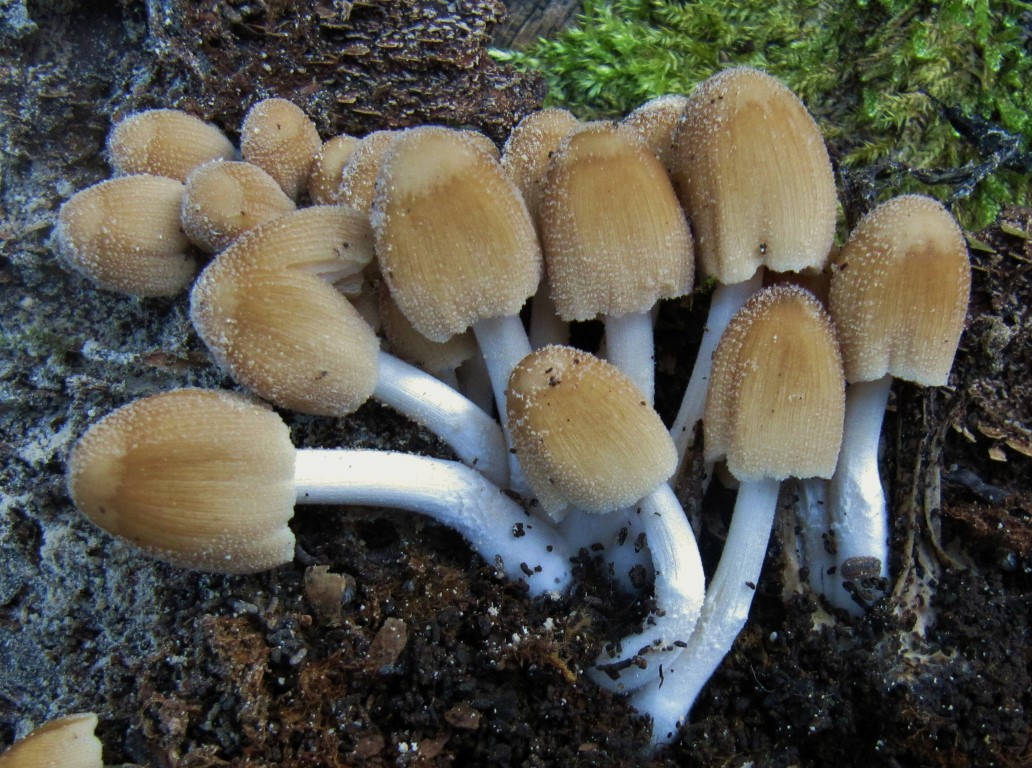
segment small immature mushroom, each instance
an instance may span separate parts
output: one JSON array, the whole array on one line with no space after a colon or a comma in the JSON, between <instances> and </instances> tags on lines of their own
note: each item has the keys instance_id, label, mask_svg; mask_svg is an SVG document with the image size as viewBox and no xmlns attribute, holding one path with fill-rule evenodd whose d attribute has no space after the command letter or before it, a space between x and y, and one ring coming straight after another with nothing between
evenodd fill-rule
<instances>
[{"instance_id":1,"label":"small immature mushroom","mask_svg":"<svg viewBox=\"0 0 1032 768\"><path fill-rule=\"evenodd\" d=\"M542 273L542 259L533 224L518 190L491 155L465 133L438 127L418 127L399 133L387 153L378 179L373 212L373 226L381 272L397 304L419 332L437 342L472 328L486 363L503 425L505 420L505 390L512 367L531 350L518 312L537 288ZM512 479L519 490L518 466Z\"/></svg>"},{"instance_id":2,"label":"small immature mushroom","mask_svg":"<svg viewBox=\"0 0 1032 768\"><path fill-rule=\"evenodd\" d=\"M299 107L287 100L278 98L269 98L256 103L246 115L241 128L241 151L245 160L262 168L273 177L289 197L296 200L302 191L316 156L323 146L315 125Z\"/></svg>"},{"instance_id":3,"label":"small immature mushroom","mask_svg":"<svg viewBox=\"0 0 1032 768\"><path fill-rule=\"evenodd\" d=\"M73 195L61 208L55 233L59 250L72 266L105 289L144 297L171 296L183 290L193 278L197 265L180 225L180 211L185 187L179 182L162 176L136 175L116 178L96 184Z\"/></svg>"},{"instance_id":4,"label":"small immature mushroom","mask_svg":"<svg viewBox=\"0 0 1032 768\"><path fill-rule=\"evenodd\" d=\"M245 162L215 161L198 166L186 180L186 189L181 210L182 228L189 240L200 249L210 253L221 251L245 232L266 221L295 210L295 204L282 190L275 180L259 167Z\"/></svg>"},{"instance_id":5,"label":"small immature mushroom","mask_svg":"<svg viewBox=\"0 0 1032 768\"><path fill-rule=\"evenodd\" d=\"M366 216L342 206L310 207L275 219L244 235L206 267L191 293L191 320L218 362L241 384L279 406L301 412L333 416L348 415L373 396L438 434L461 458L499 484L508 482L508 458L499 426L478 407L441 382L379 349L379 340L355 308L332 284L359 274L372 255Z\"/></svg>"},{"instance_id":6,"label":"small immature mushroom","mask_svg":"<svg viewBox=\"0 0 1032 768\"><path fill-rule=\"evenodd\" d=\"M888 561L888 520L878 466L878 446L884 412L894 376L926 386L945 386L966 317L971 278L969 258L964 236L949 212L933 198L904 194L879 206L860 222L832 264L829 309L838 330L847 381L846 428L838 468L829 485L830 516L841 570L852 562L878 562L873 575L886 576ZM860 609L840 583L828 594L833 603L858 614Z\"/></svg>"},{"instance_id":7,"label":"small immature mushroom","mask_svg":"<svg viewBox=\"0 0 1032 768\"><path fill-rule=\"evenodd\" d=\"M227 573L254 573L290 562L294 555L294 537L288 526L295 504L341 504L392 507L425 514L461 533L490 564L497 564L512 579L528 581L533 594L565 589L571 580L568 556L547 524L534 520L480 474L455 462L384 451L294 449L287 427L271 409L236 393L184 388L135 401L100 420L80 439L69 460L68 487L76 506L96 524L158 558L180 566Z\"/></svg>"},{"instance_id":8,"label":"small immature mushroom","mask_svg":"<svg viewBox=\"0 0 1032 768\"><path fill-rule=\"evenodd\" d=\"M712 353L729 319L762 284L763 268L784 272L823 267L833 242L836 217L836 194L830 161L818 126L795 94L773 77L752 68L739 67L722 71L700 84L689 97L670 158L671 175L692 226L700 271L718 280L695 365L680 408L671 430L681 458L693 441L694 427L704 410Z\"/></svg>"},{"instance_id":9,"label":"small immature mushroom","mask_svg":"<svg viewBox=\"0 0 1032 768\"><path fill-rule=\"evenodd\" d=\"M667 430L634 383L614 366L587 353L569 347L551 346L535 351L516 366L509 383L509 423L514 446L530 484L544 510L555 517L569 506L600 515L637 504L655 567L655 596L657 611L646 631L623 640L624 653L601 663L619 665L640 653L666 654L689 635L699 615L703 597L704 576L696 542L683 511L667 482L677 459ZM606 674L596 675L597 682L611 688L618 687ZM659 659L653 657L654 667L658 675Z\"/></svg>"},{"instance_id":10,"label":"small immature mushroom","mask_svg":"<svg viewBox=\"0 0 1032 768\"><path fill-rule=\"evenodd\" d=\"M163 176L183 182L194 169L203 163L217 159L231 160L237 153L232 143L218 128L182 111L173 109L156 109L136 113L125 118L116 125L109 136L107 147L109 159L116 172L121 175L146 174Z\"/></svg>"},{"instance_id":11,"label":"small immature mushroom","mask_svg":"<svg viewBox=\"0 0 1032 768\"><path fill-rule=\"evenodd\" d=\"M312 203L318 205L329 205L341 202L336 197L340 182L341 171L360 141L357 137L346 135L340 135L325 142L315 158L309 172L307 187Z\"/></svg>"},{"instance_id":12,"label":"small immature mushroom","mask_svg":"<svg viewBox=\"0 0 1032 768\"><path fill-rule=\"evenodd\" d=\"M651 99L635 109L621 121L621 126L635 131L658 158L665 167L669 167L673 146L673 138L677 127L683 116L688 100L685 96L678 94L668 94Z\"/></svg>"},{"instance_id":13,"label":"small immature mushroom","mask_svg":"<svg viewBox=\"0 0 1032 768\"><path fill-rule=\"evenodd\" d=\"M542 242L552 297L560 318L569 321L589 320L601 315L605 322L607 358L635 381L651 405L654 391L654 364L651 310L658 301L691 292L694 271L692 239L683 212L662 164L636 136L612 123L587 123L566 137L552 158L541 207Z\"/></svg>"},{"instance_id":14,"label":"small immature mushroom","mask_svg":"<svg viewBox=\"0 0 1032 768\"><path fill-rule=\"evenodd\" d=\"M33 731L0 754L0 768L103 768L102 745L94 734L98 721L97 715L92 713L81 713L58 718L48 722Z\"/></svg>"},{"instance_id":15,"label":"small immature mushroom","mask_svg":"<svg viewBox=\"0 0 1032 768\"><path fill-rule=\"evenodd\" d=\"M632 697L633 706L653 718L653 743L668 743L685 720L701 689L730 649L745 623L761 571L774 518L780 482L789 477L830 477L834 470L842 435L844 388L842 363L831 320L818 301L805 290L792 286L776 286L759 292L732 318L716 350L704 421L706 459L713 461L726 456L729 471L741 484L720 562L707 590L701 617L683 652L664 667L663 679L650 682Z\"/></svg>"}]
</instances>

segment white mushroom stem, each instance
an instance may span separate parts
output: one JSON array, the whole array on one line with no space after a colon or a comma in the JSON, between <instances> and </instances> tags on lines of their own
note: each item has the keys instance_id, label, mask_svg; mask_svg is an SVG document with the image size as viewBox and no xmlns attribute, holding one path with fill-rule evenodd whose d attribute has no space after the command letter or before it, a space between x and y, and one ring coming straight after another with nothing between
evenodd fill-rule
<instances>
[{"instance_id":1,"label":"white mushroom stem","mask_svg":"<svg viewBox=\"0 0 1032 768\"><path fill-rule=\"evenodd\" d=\"M532 351L528 337L518 315L479 319L472 327L488 372L507 446L512 449L512 442L508 430L506 391L513 368ZM509 487L522 495L530 496L531 492L514 453L510 453L509 459L510 479Z\"/></svg>"},{"instance_id":2,"label":"white mushroom stem","mask_svg":"<svg viewBox=\"0 0 1032 768\"><path fill-rule=\"evenodd\" d=\"M640 592L643 584L651 579L654 571L648 547L639 541L639 534L643 533L638 507L627 507L606 514L590 513L576 508L568 512L559 525L560 534L574 552L583 548L593 552L597 546L603 547L601 554L615 585L631 594ZM632 572L641 566L645 582L632 577Z\"/></svg>"},{"instance_id":3,"label":"white mushroom stem","mask_svg":"<svg viewBox=\"0 0 1032 768\"><path fill-rule=\"evenodd\" d=\"M843 441L835 473L828 484L831 527L835 539L839 572L843 563L856 558L877 558L880 562L880 576L887 576L888 546L888 525L885 498L878 467L878 452L882 425L893 377L888 375L873 381L853 383L847 387ZM843 580L838 572L835 585L827 594L833 604L859 615L863 611L841 585Z\"/></svg>"},{"instance_id":4,"label":"white mushroom stem","mask_svg":"<svg viewBox=\"0 0 1032 768\"><path fill-rule=\"evenodd\" d=\"M390 406L433 432L452 448L462 462L474 468L499 487L507 487L509 482L509 456L507 446L499 425L477 405L435 377L383 351L378 354L379 375L373 397Z\"/></svg>"},{"instance_id":5,"label":"white mushroom stem","mask_svg":"<svg viewBox=\"0 0 1032 768\"><path fill-rule=\"evenodd\" d=\"M640 712L653 718L652 743L657 745L671 742L688 715L698 695L733 644L746 622L761 571L775 514L780 483L772 478L741 482L728 535L718 567L707 590L700 618L685 648L665 663L663 677L648 684L632 696L631 703Z\"/></svg>"},{"instance_id":6,"label":"white mushroom stem","mask_svg":"<svg viewBox=\"0 0 1032 768\"><path fill-rule=\"evenodd\" d=\"M649 406L654 403L654 373L655 367L652 317L650 311L620 315L604 315L606 351L606 358L629 377L645 396Z\"/></svg>"},{"instance_id":7,"label":"white mushroom stem","mask_svg":"<svg viewBox=\"0 0 1032 768\"><path fill-rule=\"evenodd\" d=\"M761 268L749 279L740 283L729 285L718 284L712 294L710 307L702 338L690 379L685 391L679 411L670 430L678 455L679 467L683 460L688 448L693 444L695 424L703 417L712 366L712 356L731 318L762 285L763 269ZM711 474L712 464L708 464L705 472L707 479Z\"/></svg>"},{"instance_id":8,"label":"white mushroom stem","mask_svg":"<svg viewBox=\"0 0 1032 768\"><path fill-rule=\"evenodd\" d=\"M831 592L835 578L836 560L829 550L830 520L828 497L828 480L820 478L810 478L796 481L796 498L793 505L793 509L799 528L799 547L801 551L800 561L808 570L808 583L815 594L823 595Z\"/></svg>"},{"instance_id":9,"label":"white mushroom stem","mask_svg":"<svg viewBox=\"0 0 1032 768\"><path fill-rule=\"evenodd\" d=\"M295 466L296 499L298 504L346 504L397 508L426 515L458 531L487 562L498 567L511 579L527 581L533 595L565 590L571 584L570 557L556 531L545 522L527 515L521 507L478 473L456 462L393 452L358 450L302 449L297 451Z\"/></svg>"},{"instance_id":10,"label":"white mushroom stem","mask_svg":"<svg viewBox=\"0 0 1032 768\"><path fill-rule=\"evenodd\" d=\"M639 518L646 535L655 570L654 594L657 611L647 621L644 631L624 638L616 655L602 654L596 661L597 666L590 674L600 686L609 690L625 692L639 687L660 676L660 669L676 656L692 634L702 610L705 588L705 577L695 538L684 512L670 486L665 483L639 502Z\"/></svg>"},{"instance_id":11,"label":"white mushroom stem","mask_svg":"<svg viewBox=\"0 0 1032 768\"><path fill-rule=\"evenodd\" d=\"M529 337L533 349L538 349L550 345L565 345L569 343L569 323L561 319L551 295L551 291L547 280L543 280L532 300L531 307Z\"/></svg>"}]
</instances>

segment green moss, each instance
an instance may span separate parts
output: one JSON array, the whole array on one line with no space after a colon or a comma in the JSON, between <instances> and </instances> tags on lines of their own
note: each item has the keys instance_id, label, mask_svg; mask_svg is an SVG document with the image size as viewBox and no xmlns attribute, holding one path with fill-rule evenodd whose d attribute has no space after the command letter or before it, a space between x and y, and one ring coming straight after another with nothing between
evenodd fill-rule
<instances>
[{"instance_id":1,"label":"green moss","mask_svg":"<svg viewBox=\"0 0 1032 768\"><path fill-rule=\"evenodd\" d=\"M816 116L837 159L847 168L892 163L916 169L952 169L986 160L944 117L943 107L993 124L1019 139L1026 153L1032 138L1032 3L1003 0L947 0L943 2L912 2L908 0L738 0L732 4L723 0L586 0L577 25L522 52L497 52L498 58L542 71L550 83L550 103L566 106L583 118L620 116L651 97L665 93L690 92L695 83L731 64L756 66L782 79L806 102ZM957 211L969 227L991 222L1002 203L1032 204L1028 174L998 169L979 182L969 197L958 202ZM920 188L947 198L963 196L954 185L929 188L897 167L885 185L885 194Z\"/></svg>"}]
</instances>

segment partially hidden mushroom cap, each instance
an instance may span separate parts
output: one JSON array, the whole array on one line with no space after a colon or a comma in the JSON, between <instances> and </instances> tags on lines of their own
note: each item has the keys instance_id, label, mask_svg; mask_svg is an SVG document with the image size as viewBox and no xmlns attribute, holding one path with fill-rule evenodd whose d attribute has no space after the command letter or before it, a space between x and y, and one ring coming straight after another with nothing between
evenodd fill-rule
<instances>
[{"instance_id":1,"label":"partially hidden mushroom cap","mask_svg":"<svg viewBox=\"0 0 1032 768\"><path fill-rule=\"evenodd\" d=\"M542 196L548 173L549 161L564 137L574 130L580 123L572 113L564 109L552 107L528 113L512 130L503 148L501 163L503 168L519 188L532 219L538 224Z\"/></svg>"},{"instance_id":2,"label":"partially hidden mushroom cap","mask_svg":"<svg viewBox=\"0 0 1032 768\"><path fill-rule=\"evenodd\" d=\"M81 713L54 719L35 729L0 755L0 768L49 768L56 765L62 768L103 768L102 745L94 733L98 722L97 714Z\"/></svg>"},{"instance_id":3,"label":"partially hidden mushroom cap","mask_svg":"<svg viewBox=\"0 0 1032 768\"><path fill-rule=\"evenodd\" d=\"M553 301L562 320L587 320L603 314L618 315L648 311L660 299L675 297L691 291L694 274L693 244L685 217L662 164L648 148L632 134L612 123L589 123L565 137L552 159L541 207L542 240Z\"/></svg>"},{"instance_id":4,"label":"partially hidden mushroom cap","mask_svg":"<svg viewBox=\"0 0 1032 768\"><path fill-rule=\"evenodd\" d=\"M269 98L256 103L246 115L241 128L241 149L244 159L264 169L279 183L285 193L293 199L297 199L304 186L315 157L323 146L315 125L299 107L287 100L278 98Z\"/></svg>"},{"instance_id":5,"label":"partially hidden mushroom cap","mask_svg":"<svg viewBox=\"0 0 1032 768\"><path fill-rule=\"evenodd\" d=\"M313 161L309 174L307 185L310 198L314 204L323 205L335 204L341 202L337 197L342 169L359 143L360 139L347 135L340 135L325 142Z\"/></svg>"},{"instance_id":6,"label":"partially hidden mushroom cap","mask_svg":"<svg viewBox=\"0 0 1032 768\"><path fill-rule=\"evenodd\" d=\"M394 141L385 158L378 181L372 219L382 274L399 306L417 330L432 340L442 341L467 329L479 320L517 315L526 300L536 291L541 275L541 256L534 228L521 196L498 162L476 141L461 132L438 127L419 127L402 132Z\"/></svg>"},{"instance_id":7,"label":"partially hidden mushroom cap","mask_svg":"<svg viewBox=\"0 0 1032 768\"><path fill-rule=\"evenodd\" d=\"M250 573L274 567L293 559L294 540L287 524L293 513L295 452L286 426L272 410L245 397L221 391L183 389L143 398L116 410L91 427L76 445L69 460L68 485L74 504L97 525L167 562L191 568L230 573Z\"/></svg>"},{"instance_id":8,"label":"partially hidden mushroom cap","mask_svg":"<svg viewBox=\"0 0 1032 768\"><path fill-rule=\"evenodd\" d=\"M61 208L56 233L59 250L71 265L104 288L137 296L170 296L180 292L188 285L197 269L196 259L189 253L189 245L180 228L180 210L184 192L184 184L169 178L150 175L136 175L116 178L96 184L73 195Z\"/></svg>"},{"instance_id":9,"label":"partially hidden mushroom cap","mask_svg":"<svg viewBox=\"0 0 1032 768\"><path fill-rule=\"evenodd\" d=\"M612 365L584 352L569 347L549 346L533 352L516 366L509 380L507 407L514 448L531 486L544 509L555 516L570 505L589 512L603 513L636 503L669 478L676 467L676 450L661 420L631 380Z\"/></svg>"},{"instance_id":10,"label":"partially hidden mushroom cap","mask_svg":"<svg viewBox=\"0 0 1032 768\"><path fill-rule=\"evenodd\" d=\"M621 121L622 126L635 132L665 166L669 165L675 131L683 115L688 100L686 96L678 94L669 94L655 97L636 108Z\"/></svg>"},{"instance_id":11,"label":"partially hidden mushroom cap","mask_svg":"<svg viewBox=\"0 0 1032 768\"><path fill-rule=\"evenodd\" d=\"M855 229L832 264L829 308L838 330L848 382L872 381L889 374L924 385L946 385L964 323L970 292L971 277L968 250L962 232L949 212L937 201L921 195L903 195L876 207Z\"/></svg>"},{"instance_id":12,"label":"partially hidden mushroom cap","mask_svg":"<svg viewBox=\"0 0 1032 768\"><path fill-rule=\"evenodd\" d=\"M739 480L831 477L836 465L843 429L845 388L841 358L831 320L819 302L804 289L785 285L767 288L754 295L731 320L715 351L704 420L706 460L715 461L725 456L730 473Z\"/></svg>"},{"instance_id":13,"label":"partially hidden mushroom cap","mask_svg":"<svg viewBox=\"0 0 1032 768\"><path fill-rule=\"evenodd\" d=\"M191 318L197 331L221 366L240 384L281 407L306 413L341 417L354 411L371 396L377 384L379 343L373 331L346 298L319 273L332 276L335 247L332 239L313 239L313 228L281 226L282 218L244 236L215 259L199 277L191 294ZM307 209L291 216L315 210Z\"/></svg>"},{"instance_id":14,"label":"partially hidden mushroom cap","mask_svg":"<svg viewBox=\"0 0 1032 768\"><path fill-rule=\"evenodd\" d=\"M739 67L722 71L700 84L689 97L670 158L671 174L693 230L701 270L724 284L732 284L748 280L762 264L776 271L795 271L824 265L833 242L836 216L836 195L832 169L820 130L798 97L776 79L752 68Z\"/></svg>"},{"instance_id":15,"label":"partially hidden mushroom cap","mask_svg":"<svg viewBox=\"0 0 1032 768\"><path fill-rule=\"evenodd\" d=\"M234 146L220 129L183 111L171 109L155 109L132 114L116 124L109 136L107 146L110 162L119 174L148 174L164 176L183 182L196 166L214 159L232 159L235 154Z\"/></svg>"},{"instance_id":16,"label":"partially hidden mushroom cap","mask_svg":"<svg viewBox=\"0 0 1032 768\"><path fill-rule=\"evenodd\" d=\"M223 261L234 261L242 269L262 271L296 270L321 277L346 293L358 293L363 279L362 272L373 258L373 239L367 216L345 206L308 206L265 222L243 234L217 258Z\"/></svg>"},{"instance_id":17,"label":"partially hidden mushroom cap","mask_svg":"<svg viewBox=\"0 0 1032 768\"><path fill-rule=\"evenodd\" d=\"M372 210L376 187L376 181L384 158L393 141L398 135L397 131L384 130L373 132L362 138L349 158L342 168L335 196L337 201L369 215Z\"/></svg>"},{"instance_id":18,"label":"partially hidden mushroom cap","mask_svg":"<svg viewBox=\"0 0 1032 768\"><path fill-rule=\"evenodd\" d=\"M378 316L382 323L383 334L392 353L398 357L434 375L452 372L475 354L479 354L472 332L468 331L454 336L443 342L431 341L417 331L397 306L386 287L381 284L378 299Z\"/></svg>"},{"instance_id":19,"label":"partially hidden mushroom cap","mask_svg":"<svg viewBox=\"0 0 1032 768\"><path fill-rule=\"evenodd\" d=\"M192 243L208 253L223 250L243 233L266 221L295 210L295 204L282 190L275 180L259 167L249 163L218 160L203 164L193 171L187 179L181 214L183 230Z\"/></svg>"}]
</instances>

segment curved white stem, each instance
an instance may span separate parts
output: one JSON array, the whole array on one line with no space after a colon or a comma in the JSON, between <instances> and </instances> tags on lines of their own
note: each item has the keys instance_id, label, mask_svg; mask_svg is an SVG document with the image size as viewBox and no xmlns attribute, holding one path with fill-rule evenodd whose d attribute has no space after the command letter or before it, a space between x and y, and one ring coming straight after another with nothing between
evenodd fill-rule
<instances>
[{"instance_id":1,"label":"curved white stem","mask_svg":"<svg viewBox=\"0 0 1032 768\"><path fill-rule=\"evenodd\" d=\"M712 295L710 309L692 373L685 391L680 408L670 431L678 453L679 466L687 450L693 443L695 424L703 417L712 365L712 356L725 329L733 316L762 285L763 269L761 268L747 281L731 285L718 284Z\"/></svg>"},{"instance_id":2,"label":"curved white stem","mask_svg":"<svg viewBox=\"0 0 1032 768\"><path fill-rule=\"evenodd\" d=\"M507 487L509 480L509 457L507 448L500 426L478 406L433 376L381 350L378 357L379 377L373 397L395 409L436 434L453 449L462 462L476 469L496 485Z\"/></svg>"},{"instance_id":3,"label":"curved white stem","mask_svg":"<svg viewBox=\"0 0 1032 768\"><path fill-rule=\"evenodd\" d=\"M635 689L659 677L663 666L678 655L695 628L704 600L705 578L695 538L684 512L669 485L663 484L639 503L641 524L645 531L655 570L655 594L656 612L647 620L644 632L624 638L619 644L620 650L614 655L603 653L596 661L596 668L590 671L592 679L608 690L624 692Z\"/></svg>"},{"instance_id":4,"label":"curved white stem","mask_svg":"<svg viewBox=\"0 0 1032 768\"><path fill-rule=\"evenodd\" d=\"M541 282L531 304L529 338L532 348L537 349L550 345L565 345L569 343L569 324L560 318L550 293L550 287L546 279Z\"/></svg>"},{"instance_id":5,"label":"curved white stem","mask_svg":"<svg viewBox=\"0 0 1032 768\"><path fill-rule=\"evenodd\" d=\"M527 581L533 595L568 589L572 579L569 552L555 530L545 522L527 515L521 507L477 472L456 462L393 452L358 450L304 449L297 451L295 466L296 499L298 504L341 504L391 507L424 514L458 531L487 562L503 570L510 579Z\"/></svg>"},{"instance_id":6,"label":"curved white stem","mask_svg":"<svg viewBox=\"0 0 1032 768\"><path fill-rule=\"evenodd\" d=\"M593 552L601 545L601 555L608 568L615 585L629 593L640 592L643 583L651 581L654 569L640 520L640 507L634 506L603 514L588 513L578 509L570 510L558 526L560 533L572 551L577 552L583 548ZM632 577L632 571L642 569L643 582Z\"/></svg>"},{"instance_id":7,"label":"curved white stem","mask_svg":"<svg viewBox=\"0 0 1032 768\"><path fill-rule=\"evenodd\" d=\"M654 343L652 317L650 311L616 316L612 315L604 315L606 350L606 358L632 380L641 391L649 405L653 405L655 372Z\"/></svg>"},{"instance_id":8,"label":"curved white stem","mask_svg":"<svg viewBox=\"0 0 1032 768\"><path fill-rule=\"evenodd\" d=\"M875 381L850 384L847 388L843 440L835 473L829 483L829 513L837 551L838 570L836 584L828 594L832 604L858 615L863 611L842 585L842 563L859 558L877 558L880 575L887 576L888 552L888 524L885 500L878 467L878 451L882 424L892 382L892 375L887 375Z\"/></svg>"},{"instance_id":9,"label":"curved white stem","mask_svg":"<svg viewBox=\"0 0 1032 768\"><path fill-rule=\"evenodd\" d=\"M726 542L718 567L707 590L700 618L685 648L665 666L662 678L652 681L632 696L631 703L640 712L653 718L652 743L656 745L671 742L685 721L698 695L731 647L746 622L762 567L777 505L779 482L764 479L741 483Z\"/></svg>"}]
</instances>

